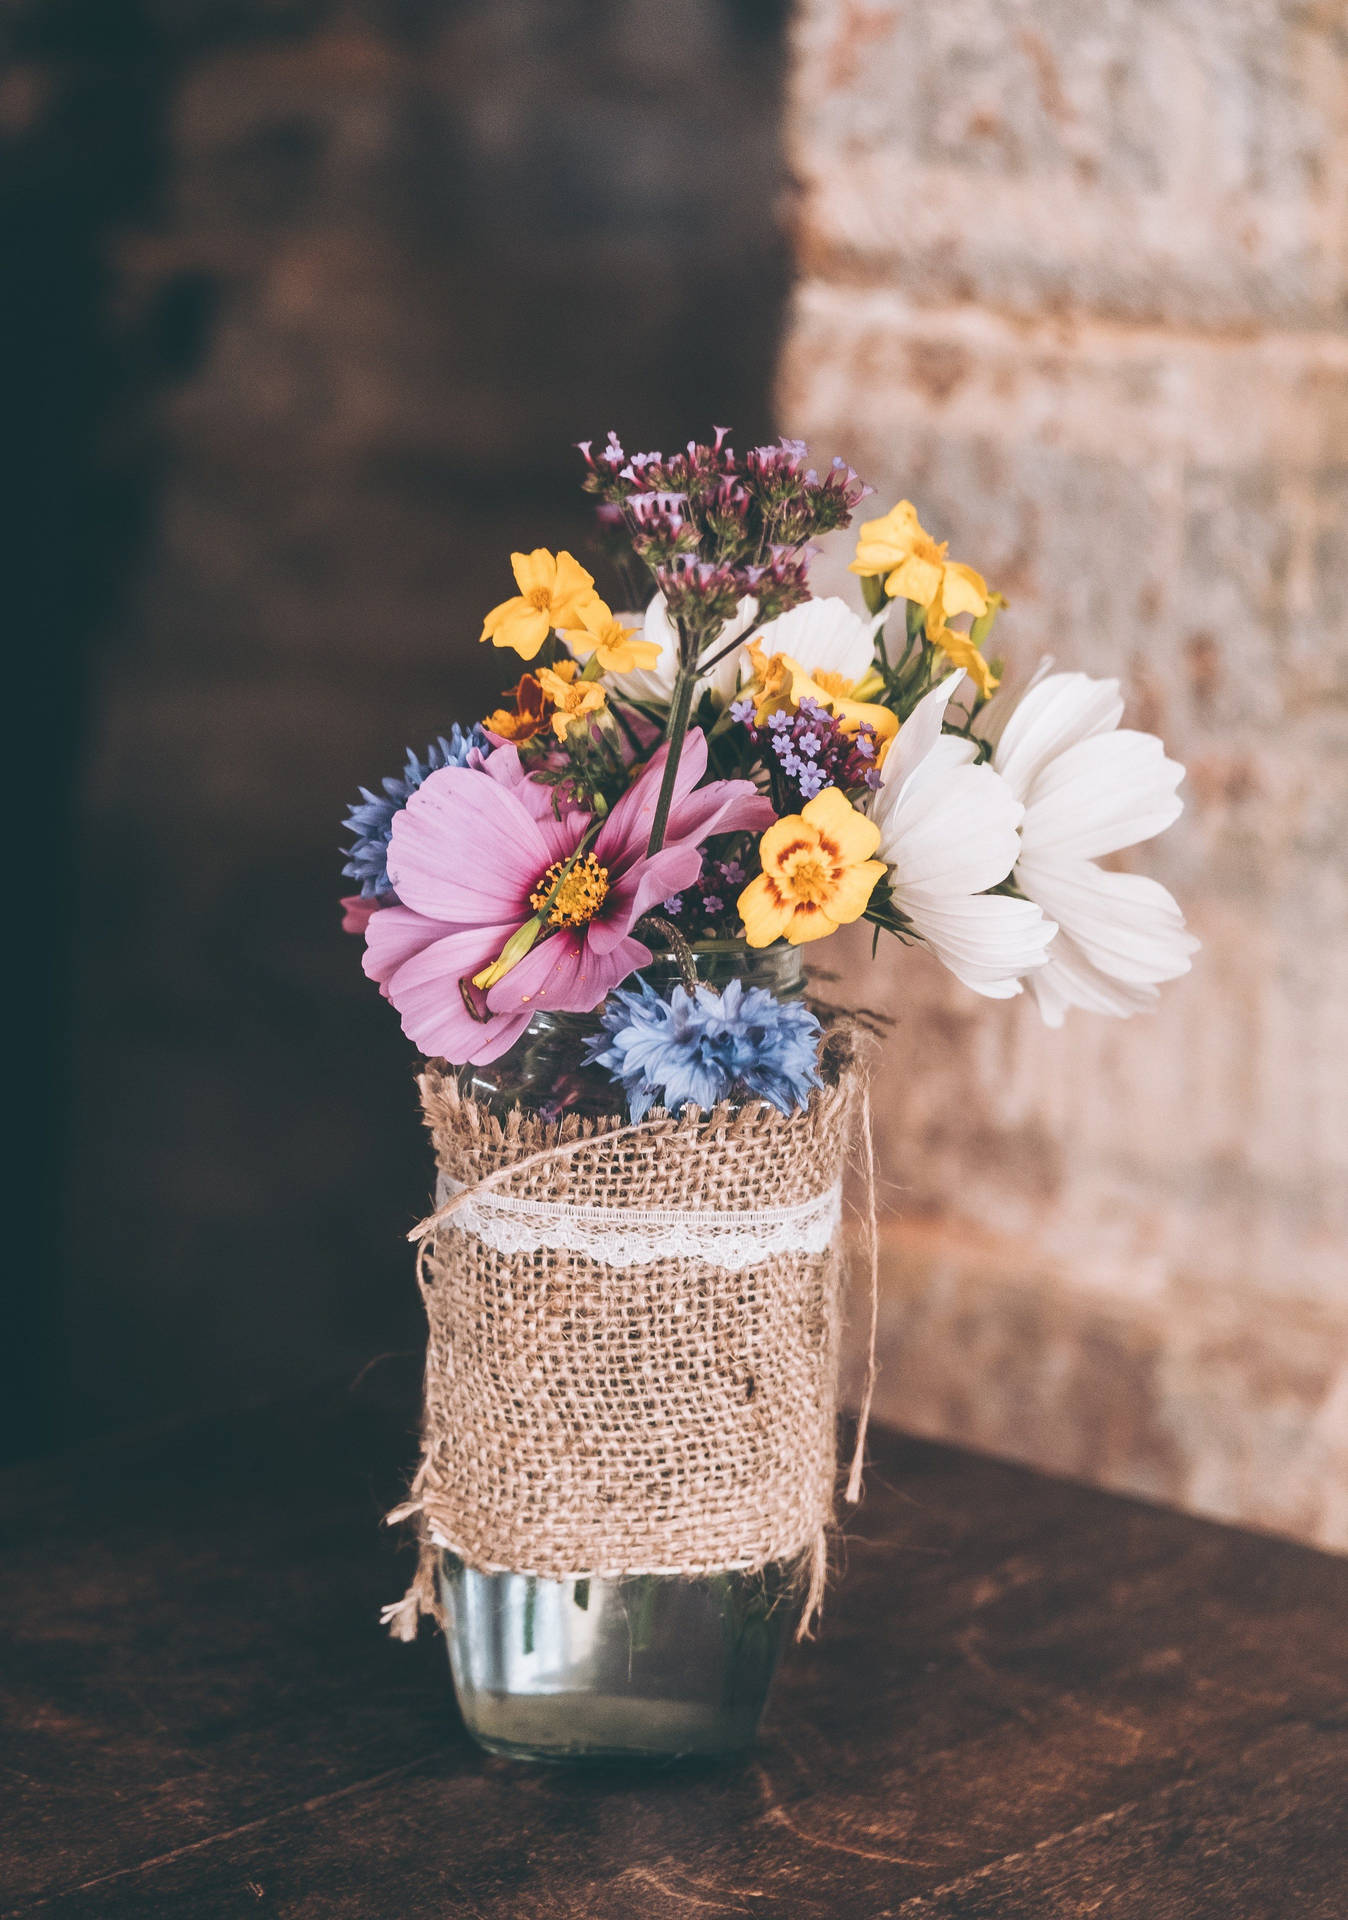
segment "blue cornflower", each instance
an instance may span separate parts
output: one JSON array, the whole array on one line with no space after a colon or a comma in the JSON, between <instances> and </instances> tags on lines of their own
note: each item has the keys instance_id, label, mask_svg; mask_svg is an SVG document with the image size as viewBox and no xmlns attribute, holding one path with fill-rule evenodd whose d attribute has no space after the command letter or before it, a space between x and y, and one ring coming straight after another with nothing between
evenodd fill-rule
<instances>
[{"instance_id":1,"label":"blue cornflower","mask_svg":"<svg viewBox=\"0 0 1348 1920\"><path fill-rule=\"evenodd\" d=\"M802 1002L777 1000L770 992L735 979L721 993L700 984L692 995L677 985L666 1000L642 980L637 990L619 989L610 995L600 1016L603 1031L589 1043L586 1059L606 1069L625 1091L632 1120L641 1120L654 1104L676 1114L689 1104L707 1111L728 1097L760 1098L787 1114L806 1105L811 1089L822 1085L817 1068L818 1019Z\"/></svg>"},{"instance_id":2,"label":"blue cornflower","mask_svg":"<svg viewBox=\"0 0 1348 1920\"><path fill-rule=\"evenodd\" d=\"M342 869L343 874L360 882L361 895L368 898L392 893L387 872L387 855L393 819L430 774L445 767L466 766L470 752L490 753L491 745L481 727L475 725L467 734L455 723L447 740L443 735L429 746L422 761L409 750L402 776L382 778L382 796L360 787L361 800L353 805L342 825L355 836Z\"/></svg>"}]
</instances>

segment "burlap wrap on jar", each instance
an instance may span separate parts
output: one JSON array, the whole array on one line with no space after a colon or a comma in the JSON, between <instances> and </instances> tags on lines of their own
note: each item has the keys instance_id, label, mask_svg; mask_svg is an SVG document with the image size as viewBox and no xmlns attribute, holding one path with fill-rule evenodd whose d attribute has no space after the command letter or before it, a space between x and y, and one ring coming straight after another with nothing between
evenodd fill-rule
<instances>
[{"instance_id":1,"label":"burlap wrap on jar","mask_svg":"<svg viewBox=\"0 0 1348 1920\"><path fill-rule=\"evenodd\" d=\"M439 1211L424 1227L418 1270L428 1323L422 1461L407 1502L390 1519L419 1515L423 1561L404 1601L385 1611L393 1633L411 1638L419 1611L434 1612L433 1550L448 1547L471 1567L558 1579L653 1574L690 1576L790 1561L802 1565L808 1618L822 1590L825 1534L834 1502L841 1182L863 1083L851 1035L834 1030L829 1049L835 1082L814 1094L806 1113L786 1116L763 1104L628 1125L623 1117L550 1126L516 1108L503 1122L460 1094L452 1070L431 1062L418 1080L440 1174Z\"/></svg>"}]
</instances>

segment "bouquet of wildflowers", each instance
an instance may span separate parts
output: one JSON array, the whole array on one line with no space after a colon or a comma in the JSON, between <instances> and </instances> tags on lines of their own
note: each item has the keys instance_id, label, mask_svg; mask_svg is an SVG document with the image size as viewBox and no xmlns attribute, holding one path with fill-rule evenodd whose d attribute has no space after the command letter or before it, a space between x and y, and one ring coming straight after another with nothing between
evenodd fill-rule
<instances>
[{"instance_id":1,"label":"bouquet of wildflowers","mask_svg":"<svg viewBox=\"0 0 1348 1920\"><path fill-rule=\"evenodd\" d=\"M735 452L724 430L678 454L626 453L615 437L580 447L609 595L568 551L512 554L517 592L487 613L480 638L523 666L498 707L464 731L457 725L351 809L346 927L365 936L365 964L421 1052L462 1066L503 1057L540 1012L597 1015L589 1053L635 1116L738 1096L799 1108L817 1083L814 1018L803 1006L732 978L720 993L701 981L700 956L726 956L815 943L852 921L929 950L970 990L1001 999L1030 987L1051 1026L1073 1005L1122 1017L1153 1005L1161 984L1187 970L1195 944L1172 897L1153 880L1097 864L1173 822L1182 771L1153 735L1122 729L1119 683L1044 666L1018 693L1003 688L988 644L1004 598L928 533L908 500L861 524L851 565L861 604L809 592L811 543L846 527L869 490L841 459L818 471L799 441ZM674 958L683 982L660 992L640 975L657 954Z\"/></svg>"},{"instance_id":2,"label":"bouquet of wildflowers","mask_svg":"<svg viewBox=\"0 0 1348 1920\"><path fill-rule=\"evenodd\" d=\"M466 733L457 725L351 810L347 926L365 935L365 965L428 1060L419 1083L439 1169L435 1212L414 1230L429 1331L422 1461L399 1517L418 1519L417 1576L385 1619L404 1638L428 1610L444 1623L466 1723L484 1744L512 1753L726 1751L752 1738L783 1623L772 1592L803 1594L802 1632L823 1596L835 1482L838 1247L843 1165L868 1108L854 1034L844 1023L827 1038L800 995L800 953L854 921L931 952L973 992L1004 999L1030 987L1052 1025L1073 1005L1122 1016L1150 1006L1194 947L1172 898L1153 880L1098 864L1174 820L1181 771L1152 736L1122 729L1118 683L1044 668L1018 695L1002 690L988 643L1004 599L925 530L908 500L861 524L852 561L859 602L810 595L812 543L847 527L868 490L841 459L820 471L797 441L737 452L724 431L675 455L582 445L605 588L570 552L514 553L515 593L486 614L480 640L519 658L516 681ZM858 1499L874 1368L878 1257L871 1190L871 1350L845 1497ZM547 1620L547 1689L535 1685L536 1617Z\"/></svg>"}]
</instances>

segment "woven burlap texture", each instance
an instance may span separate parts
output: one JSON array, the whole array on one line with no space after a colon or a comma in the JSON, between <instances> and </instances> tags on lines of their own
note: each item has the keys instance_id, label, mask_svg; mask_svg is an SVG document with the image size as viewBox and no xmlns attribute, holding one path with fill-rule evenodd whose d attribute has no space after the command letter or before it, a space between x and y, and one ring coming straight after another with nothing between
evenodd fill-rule
<instances>
[{"instance_id":1,"label":"woven burlap texture","mask_svg":"<svg viewBox=\"0 0 1348 1920\"><path fill-rule=\"evenodd\" d=\"M808 1583L817 1587L835 1483L835 1392L840 1296L838 1252L778 1254L740 1273L685 1257L615 1268L582 1253L549 1250L501 1255L448 1218L425 1237L419 1269L428 1329L423 1460L400 1518L419 1512L423 1543L447 1546L478 1570L525 1572L548 1578L707 1573L809 1556ZM837 1081L813 1095L807 1112L787 1117L764 1105L627 1126L622 1118L549 1126L516 1109L502 1122L460 1093L452 1071L432 1062L419 1078L422 1102L441 1172L466 1189L494 1175L496 1191L587 1206L729 1211L777 1207L824 1193L840 1178L854 1132L860 1075L850 1039L833 1035ZM422 1611L432 1600L424 1563L415 1586ZM525 1159L531 1163L512 1179L501 1171Z\"/></svg>"}]
</instances>

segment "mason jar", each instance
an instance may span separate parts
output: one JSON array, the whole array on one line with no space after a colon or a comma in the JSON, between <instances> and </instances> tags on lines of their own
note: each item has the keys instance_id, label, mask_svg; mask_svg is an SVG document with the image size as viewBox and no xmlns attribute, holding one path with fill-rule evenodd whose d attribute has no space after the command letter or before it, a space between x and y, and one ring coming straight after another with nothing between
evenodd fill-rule
<instances>
[{"instance_id":1,"label":"mason jar","mask_svg":"<svg viewBox=\"0 0 1348 1920\"><path fill-rule=\"evenodd\" d=\"M526 1573L478 1571L443 1549L436 1565L452 1677L467 1730L488 1750L517 1758L539 1760L728 1754L752 1744L784 1640L797 1621L808 1575L804 1560L696 1577L656 1574L553 1580ZM502 1119L516 1105L547 1120L612 1114L621 1108L621 1092L604 1070L582 1063L583 1046L599 1029L598 1014L537 1013L515 1046L497 1061L458 1070L459 1091ZM804 993L800 950L783 946L756 952L736 947L693 951L699 979L719 988L735 977L787 999ZM674 961L659 957L643 975L662 993L681 979Z\"/></svg>"}]
</instances>

